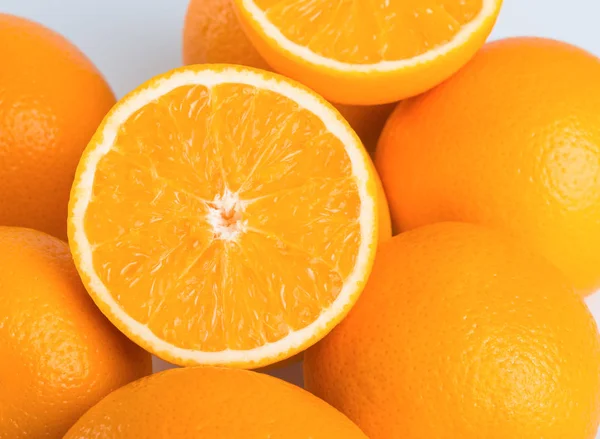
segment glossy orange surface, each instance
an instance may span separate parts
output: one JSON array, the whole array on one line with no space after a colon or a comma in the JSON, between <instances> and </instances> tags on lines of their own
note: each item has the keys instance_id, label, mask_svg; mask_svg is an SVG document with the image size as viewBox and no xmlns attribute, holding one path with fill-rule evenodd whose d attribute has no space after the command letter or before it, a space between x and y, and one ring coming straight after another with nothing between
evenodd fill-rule
<instances>
[{"instance_id":1,"label":"glossy orange surface","mask_svg":"<svg viewBox=\"0 0 600 439\"><path fill-rule=\"evenodd\" d=\"M66 223L69 192L80 156L102 119L115 102L114 95L100 73L84 54L63 37L39 24L22 18L0 13L0 143L0 225L28 227L44 231L62 239L67 237Z\"/></svg>"},{"instance_id":2,"label":"glossy orange surface","mask_svg":"<svg viewBox=\"0 0 600 439\"><path fill-rule=\"evenodd\" d=\"M308 389L346 414L372 439L481 439L534 439L595 438L600 416L600 341L596 324L584 303L561 273L545 260L501 233L478 226L456 223L441 223L406 232L381 245L368 285L348 317L322 341L305 353L305 382Z\"/></svg>"},{"instance_id":3,"label":"glossy orange surface","mask_svg":"<svg viewBox=\"0 0 600 439\"><path fill-rule=\"evenodd\" d=\"M75 269L66 243L43 233L28 229L0 227L0 377L0 439L60 439L71 425L89 408L110 392L151 372L151 357L114 328L95 306L83 287Z\"/></svg>"},{"instance_id":4,"label":"glossy orange surface","mask_svg":"<svg viewBox=\"0 0 600 439\"><path fill-rule=\"evenodd\" d=\"M68 433L64 439L195 439L200 437L226 439L263 439L267 438L310 439L366 439L365 435L343 415L306 391L278 379L253 372L229 369L207 368L187 368L167 371L138 381L111 394L82 417Z\"/></svg>"},{"instance_id":5,"label":"glossy orange surface","mask_svg":"<svg viewBox=\"0 0 600 439\"><path fill-rule=\"evenodd\" d=\"M516 236L563 270L582 295L600 288L600 131L600 86L600 59L578 48L552 40L533 38L516 38L490 43L467 66L451 79L429 93L405 102L398 107L386 126L378 147L376 164L388 195L394 223L398 230L407 230L426 224L449 220L456 220L490 225Z\"/></svg>"}]
</instances>

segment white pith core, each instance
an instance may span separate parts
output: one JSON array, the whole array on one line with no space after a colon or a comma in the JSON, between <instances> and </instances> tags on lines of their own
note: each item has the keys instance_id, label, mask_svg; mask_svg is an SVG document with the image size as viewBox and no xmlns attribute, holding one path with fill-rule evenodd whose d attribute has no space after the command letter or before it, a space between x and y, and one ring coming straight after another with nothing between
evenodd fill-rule
<instances>
[{"instance_id":1,"label":"white pith core","mask_svg":"<svg viewBox=\"0 0 600 439\"><path fill-rule=\"evenodd\" d=\"M243 220L244 205L237 193L233 193L229 189L225 189L223 195L217 195L212 203L208 203L208 209L207 222L212 228L215 239L220 239L226 241L237 241L241 233L246 231L247 221Z\"/></svg>"}]
</instances>

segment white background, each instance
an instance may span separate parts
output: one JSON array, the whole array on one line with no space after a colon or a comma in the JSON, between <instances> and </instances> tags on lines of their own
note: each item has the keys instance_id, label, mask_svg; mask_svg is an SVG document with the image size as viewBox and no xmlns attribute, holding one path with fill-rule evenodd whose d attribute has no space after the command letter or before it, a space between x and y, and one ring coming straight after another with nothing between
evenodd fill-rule
<instances>
[{"instance_id":1,"label":"white background","mask_svg":"<svg viewBox=\"0 0 600 439\"><path fill-rule=\"evenodd\" d=\"M187 0L0 0L0 11L24 16L38 21L58 31L67 37L86 53L105 75L119 97L150 77L181 65L181 35ZM493 39L509 36L524 35L544 36L563 40L580 46L600 56L600 0L505 0L503 10L497 25L492 35ZM297 382L300 378L299 366L274 373ZM600 292L587 300L597 320L600 320ZM168 366L158 360L154 365L157 370Z\"/></svg>"}]
</instances>

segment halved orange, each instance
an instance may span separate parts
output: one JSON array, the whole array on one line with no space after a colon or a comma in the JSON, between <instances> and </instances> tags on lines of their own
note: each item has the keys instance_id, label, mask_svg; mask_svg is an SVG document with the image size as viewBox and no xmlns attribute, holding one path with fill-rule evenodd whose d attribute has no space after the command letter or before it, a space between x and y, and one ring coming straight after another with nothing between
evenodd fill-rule
<instances>
[{"instance_id":1,"label":"halved orange","mask_svg":"<svg viewBox=\"0 0 600 439\"><path fill-rule=\"evenodd\" d=\"M503 0L247 0L233 0L243 27L259 53L276 70L309 86L333 102L358 105L369 105L393 102L419 94L441 83L464 65L484 43L494 25Z\"/></svg>"},{"instance_id":2,"label":"halved orange","mask_svg":"<svg viewBox=\"0 0 600 439\"><path fill-rule=\"evenodd\" d=\"M377 179L371 162L355 133L333 107L310 90L276 74L238 66L208 65L184 67L153 79L122 99L106 117L85 151L75 177L69 209L69 238L76 265L91 296L107 317L131 339L163 359L180 365L213 364L249 368L261 367L291 357L323 337L346 315L363 289L373 262L378 233Z\"/></svg>"}]
</instances>

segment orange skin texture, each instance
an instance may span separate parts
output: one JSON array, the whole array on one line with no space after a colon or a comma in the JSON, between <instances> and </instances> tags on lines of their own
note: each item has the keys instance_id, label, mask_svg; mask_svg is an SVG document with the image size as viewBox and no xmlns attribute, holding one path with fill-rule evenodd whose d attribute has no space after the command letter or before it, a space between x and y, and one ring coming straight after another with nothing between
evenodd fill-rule
<instances>
[{"instance_id":1,"label":"orange skin texture","mask_svg":"<svg viewBox=\"0 0 600 439\"><path fill-rule=\"evenodd\" d=\"M0 374L2 381L0 396L0 439L59 439L84 412L113 390L132 381L151 373L151 356L115 329L95 306L82 285L72 261L67 244L53 237L31 229L0 227L0 352Z\"/></svg>"},{"instance_id":2,"label":"orange skin texture","mask_svg":"<svg viewBox=\"0 0 600 439\"><path fill-rule=\"evenodd\" d=\"M191 0L186 15L183 36L183 59L185 64L224 63L229 64L238 64L273 71L266 61L261 57L243 31L236 16L231 0ZM333 104L347 120L360 137L368 151L373 154L380 133L395 104L391 104L375 106L354 106Z\"/></svg>"},{"instance_id":3,"label":"orange skin texture","mask_svg":"<svg viewBox=\"0 0 600 439\"><path fill-rule=\"evenodd\" d=\"M380 139L375 162L387 193L395 227L402 231L441 221L463 221L489 225L503 230L521 239L564 271L581 294L588 294L600 288L600 107L600 59L582 50L564 43L540 38L513 38L490 43L454 77L428 93L402 103L391 116Z\"/></svg>"},{"instance_id":4,"label":"orange skin texture","mask_svg":"<svg viewBox=\"0 0 600 439\"><path fill-rule=\"evenodd\" d=\"M189 439L204 438L237 439L242 438L253 439L276 438L303 439L329 439L334 438L357 439L367 439L363 433L343 415L322 401L300 388L275 378L253 372L230 369L206 367L169 370L138 381L116 391L103 400L80 419L66 435L64 439L153 439L168 438Z\"/></svg>"},{"instance_id":5,"label":"orange skin texture","mask_svg":"<svg viewBox=\"0 0 600 439\"><path fill-rule=\"evenodd\" d=\"M13 15L0 14L0 126L0 225L31 227L43 231L63 239L67 237L66 223L68 198L76 167L81 154L101 120L116 101L113 93L97 69L79 50L63 37L37 23Z\"/></svg>"},{"instance_id":6,"label":"orange skin texture","mask_svg":"<svg viewBox=\"0 0 600 439\"><path fill-rule=\"evenodd\" d=\"M457 223L439 223L404 233L381 245L369 283L349 316L324 339L305 353L305 382L308 389L347 415L372 439L505 439L509 438L534 439L594 439L600 416L600 342L595 322L583 302L560 272L547 262L504 234L480 226Z\"/></svg>"},{"instance_id":7,"label":"orange skin texture","mask_svg":"<svg viewBox=\"0 0 600 439\"><path fill-rule=\"evenodd\" d=\"M230 0L191 0L188 5L183 32L183 60L186 65L211 63L238 64L266 70L271 70L269 66L253 47L239 24Z\"/></svg>"}]
</instances>

